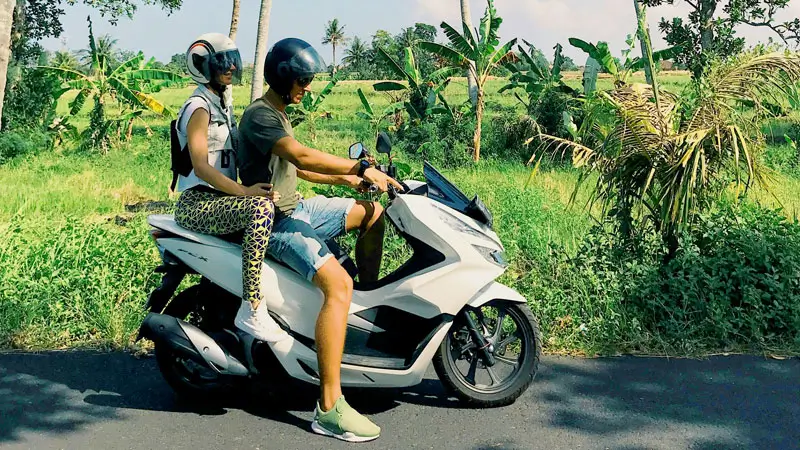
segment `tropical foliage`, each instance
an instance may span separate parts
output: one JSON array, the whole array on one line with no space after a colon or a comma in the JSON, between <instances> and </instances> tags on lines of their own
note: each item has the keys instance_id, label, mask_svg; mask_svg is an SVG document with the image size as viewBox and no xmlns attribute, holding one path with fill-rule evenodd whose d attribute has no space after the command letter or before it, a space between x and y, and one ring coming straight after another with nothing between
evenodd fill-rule
<instances>
[{"instance_id":1,"label":"tropical foliage","mask_svg":"<svg viewBox=\"0 0 800 450\"><path fill-rule=\"evenodd\" d=\"M498 31L503 19L497 15L493 0L488 0L488 4L480 23L476 38L467 24L462 24L463 34L445 22L440 25L449 41L449 46L431 42L421 42L417 45L422 49L427 50L443 58L453 67L462 70L469 70L475 77L478 86L478 97L476 107L476 125L473 142L473 156L475 161L480 160L481 125L485 104L485 92L484 87L488 78L494 69L504 62L509 55L516 42L516 38L511 40L500 46Z\"/></svg>"},{"instance_id":2,"label":"tropical foliage","mask_svg":"<svg viewBox=\"0 0 800 450\"><path fill-rule=\"evenodd\" d=\"M764 100L785 97L800 78L800 55L793 53L772 53L758 56L751 55L714 67L702 84L694 84L678 96L662 91L655 102L652 86L640 84L620 84L612 90L598 92L597 99L589 108L589 115L573 140L544 135L539 136L544 143L531 159L540 161L545 154L556 155L567 149L572 150L573 164L583 170L576 189L594 174L598 175L590 199L600 201L606 212L618 218L621 235L632 236L634 220L649 223L661 233L672 250L677 246L676 235L701 211L705 210L722 191L732 186L737 194L743 195L755 184L766 185L767 173L759 164L759 153L764 145L757 126L770 111L764 107ZM746 113L739 107L744 101L754 106Z\"/></svg>"},{"instance_id":3,"label":"tropical foliage","mask_svg":"<svg viewBox=\"0 0 800 450\"><path fill-rule=\"evenodd\" d=\"M90 124L82 136L84 145L104 152L108 150L109 142L109 131L124 124L129 125L145 111L151 111L169 118L175 113L153 97L152 93L181 82L184 78L171 72L152 68L154 59L147 61L141 53L115 68L109 66L109 59L101 53L93 34L91 21L89 21L89 36L91 64L91 74L85 74L72 69L61 67L41 67L44 71L57 77L63 82L62 87L55 94L56 99L69 90L79 90L77 96L70 102L67 117L57 120L62 125L80 112L87 100L92 99L94 103L90 116ZM116 101L121 104L123 113L113 118L107 118L106 107L109 101Z\"/></svg>"},{"instance_id":4,"label":"tropical foliage","mask_svg":"<svg viewBox=\"0 0 800 450\"><path fill-rule=\"evenodd\" d=\"M405 47L404 52L404 59L402 65L382 49L378 49L378 54L383 58L396 75L405 79L406 84L394 81L385 81L374 84L374 90L381 92L402 92L404 100L403 106L408 113L412 120L422 120L433 114L442 113L448 113L452 114L452 110L447 103L442 94L449 83L451 77L460 73L459 69L451 67L446 67L429 74L426 78L422 75L418 67L413 53L410 47Z\"/></svg>"},{"instance_id":5,"label":"tropical foliage","mask_svg":"<svg viewBox=\"0 0 800 450\"><path fill-rule=\"evenodd\" d=\"M288 105L286 111L290 118L293 127L299 125L309 119L313 120L320 115L329 117L331 112L325 111L320 112L319 108L322 104L324 100L332 91L339 80L334 76L325 87L317 94L310 92L305 95L299 105Z\"/></svg>"},{"instance_id":6,"label":"tropical foliage","mask_svg":"<svg viewBox=\"0 0 800 450\"><path fill-rule=\"evenodd\" d=\"M570 38L569 41L571 45L584 51L592 60L597 61L603 71L612 75L616 84L624 84L628 82L634 72L644 69L647 63L646 59L639 57L632 57L631 54L635 47L637 36L628 35L626 42L627 47L622 52L622 59L618 60L612 55L607 42L601 41L596 45L577 38ZM682 50L677 45L663 50L653 52L653 62L658 63L663 60L668 60L673 58Z\"/></svg>"},{"instance_id":7,"label":"tropical foliage","mask_svg":"<svg viewBox=\"0 0 800 450\"><path fill-rule=\"evenodd\" d=\"M326 27L322 41L322 44L330 44L332 47L333 60L332 61L332 74L335 75L337 70L336 57L336 48L346 43L346 39L344 31L344 25L340 24L338 19L334 19L329 21Z\"/></svg>"}]
</instances>

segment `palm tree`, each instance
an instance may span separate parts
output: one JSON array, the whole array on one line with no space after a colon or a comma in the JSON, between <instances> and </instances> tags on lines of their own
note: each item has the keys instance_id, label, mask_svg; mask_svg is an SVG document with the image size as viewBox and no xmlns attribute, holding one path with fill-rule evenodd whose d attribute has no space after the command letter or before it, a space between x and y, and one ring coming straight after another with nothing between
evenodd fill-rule
<instances>
[{"instance_id":1,"label":"palm tree","mask_svg":"<svg viewBox=\"0 0 800 450\"><path fill-rule=\"evenodd\" d=\"M399 47L403 49L408 47L413 50L419 40L415 33L414 28L410 27L402 29L397 41Z\"/></svg>"},{"instance_id":2,"label":"palm tree","mask_svg":"<svg viewBox=\"0 0 800 450\"><path fill-rule=\"evenodd\" d=\"M336 75L336 49L337 45L345 44L346 40L344 33L344 25L340 25L338 19L335 18L327 23L322 43L323 45L331 44L333 50L332 75Z\"/></svg>"},{"instance_id":3,"label":"palm tree","mask_svg":"<svg viewBox=\"0 0 800 450\"><path fill-rule=\"evenodd\" d=\"M269 22L272 0L262 0L258 29L256 48L251 90L251 102L262 96L264 80L263 75L264 66L267 49L267 42Z\"/></svg>"},{"instance_id":4,"label":"palm tree","mask_svg":"<svg viewBox=\"0 0 800 450\"><path fill-rule=\"evenodd\" d=\"M355 67L357 70L362 67L368 56L368 45L357 36L353 38L349 47L346 51L345 56L342 60L343 63L349 66Z\"/></svg>"},{"instance_id":5,"label":"palm tree","mask_svg":"<svg viewBox=\"0 0 800 450\"><path fill-rule=\"evenodd\" d=\"M471 34L472 23L469 0L460 0L462 22L464 31L465 33L469 32ZM477 86L475 77L473 74L474 68L471 70L467 70L468 94L470 101L473 107L476 107L477 103Z\"/></svg>"},{"instance_id":6,"label":"palm tree","mask_svg":"<svg viewBox=\"0 0 800 450\"><path fill-rule=\"evenodd\" d=\"M4 97L9 60L11 56L10 48L12 27L13 13L16 4L16 0L0 0L0 120L2 117L2 108Z\"/></svg>"},{"instance_id":7,"label":"palm tree","mask_svg":"<svg viewBox=\"0 0 800 450\"><path fill-rule=\"evenodd\" d=\"M480 160L481 134L481 124L484 107L484 87L492 70L505 61L517 39L513 39L502 46L498 46L499 38L497 33L502 20L497 14L492 0L488 0L488 6L480 22L480 31L477 41L470 31L467 25L463 24L464 33L463 35L446 23L442 21L441 26L450 42L450 47L431 42L422 42L418 43L419 48L429 51L447 60L452 66L467 70L475 77L477 85L476 122L473 157L476 162Z\"/></svg>"},{"instance_id":8,"label":"palm tree","mask_svg":"<svg viewBox=\"0 0 800 450\"><path fill-rule=\"evenodd\" d=\"M229 36L231 40L235 41L237 35L239 22L240 8L240 0L233 0L233 4L231 22Z\"/></svg>"},{"instance_id":9,"label":"palm tree","mask_svg":"<svg viewBox=\"0 0 800 450\"><path fill-rule=\"evenodd\" d=\"M54 55L52 59L49 64L54 67L72 70L76 70L79 68L79 64L74 54L68 51L64 50L57 50Z\"/></svg>"},{"instance_id":10,"label":"palm tree","mask_svg":"<svg viewBox=\"0 0 800 450\"><path fill-rule=\"evenodd\" d=\"M117 55L116 44L119 41L108 34L98 37L95 44L96 46L96 52L91 49L83 49L78 51L79 60L82 66L89 68L93 68L93 59L95 55L99 58L100 64L104 64L110 67L115 65L117 60Z\"/></svg>"},{"instance_id":11,"label":"palm tree","mask_svg":"<svg viewBox=\"0 0 800 450\"><path fill-rule=\"evenodd\" d=\"M547 135L537 136L544 142L530 160L541 159L545 154L556 155L567 149L573 150L573 165L584 169L574 191L593 173L599 175L591 196L617 217L622 237L630 237L635 211L660 231L672 255L677 246L677 234L695 215L708 207L711 201L733 179L739 192L746 192L753 184L765 185L766 172L758 163L757 153L762 146L759 123L770 114L764 102L781 103L800 79L800 53L772 53L759 56L747 55L713 70L703 82L691 85L680 96L661 91L658 105L653 102L653 86L641 84L622 84L610 91L599 91L595 104L587 109L587 114L575 141ZM753 105L751 110L742 112L741 104Z\"/></svg>"}]
</instances>

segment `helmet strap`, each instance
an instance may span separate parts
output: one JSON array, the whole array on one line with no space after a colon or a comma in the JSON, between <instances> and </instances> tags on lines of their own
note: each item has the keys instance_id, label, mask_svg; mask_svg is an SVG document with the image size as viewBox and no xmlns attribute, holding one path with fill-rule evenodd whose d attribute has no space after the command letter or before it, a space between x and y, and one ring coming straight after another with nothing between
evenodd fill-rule
<instances>
[{"instance_id":1,"label":"helmet strap","mask_svg":"<svg viewBox=\"0 0 800 450\"><path fill-rule=\"evenodd\" d=\"M216 79L210 80L209 86L213 89L218 93L220 99L220 103L223 109L227 108L226 107L225 102L225 93L227 86L219 83Z\"/></svg>"}]
</instances>

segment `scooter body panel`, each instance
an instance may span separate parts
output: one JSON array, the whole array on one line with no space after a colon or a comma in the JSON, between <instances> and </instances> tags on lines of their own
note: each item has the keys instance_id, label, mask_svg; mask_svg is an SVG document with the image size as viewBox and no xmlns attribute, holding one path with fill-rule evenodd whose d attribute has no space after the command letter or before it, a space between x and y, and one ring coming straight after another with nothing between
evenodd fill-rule
<instances>
[{"instance_id":1,"label":"scooter body panel","mask_svg":"<svg viewBox=\"0 0 800 450\"><path fill-rule=\"evenodd\" d=\"M376 285L356 285L348 317L348 343L352 336L363 338L361 352L343 360L341 372L343 386L396 387L412 386L420 382L434 355L452 324L452 320L466 305L479 306L495 298L523 302L524 298L514 291L493 281L506 269L500 256L503 248L495 232L482 224L425 196L417 195L397 195L386 211L389 220L412 245L420 256L398 271L399 275ZM289 376L312 383L319 384L317 358L313 343L316 320L324 299L321 291L302 276L280 263L267 258L262 267L262 294L267 307L291 329L291 338L269 346ZM214 237L195 233L189 234L175 224L171 216L149 217L152 226L171 232L167 237L156 238L162 255L166 252L239 299L242 293L241 250L239 246ZM404 335L414 336L415 342L400 343L405 349L401 357L371 356L370 342L380 341L381 334L402 341ZM390 342L383 342L384 347L397 346ZM405 323L409 333L402 333Z\"/></svg>"}]
</instances>

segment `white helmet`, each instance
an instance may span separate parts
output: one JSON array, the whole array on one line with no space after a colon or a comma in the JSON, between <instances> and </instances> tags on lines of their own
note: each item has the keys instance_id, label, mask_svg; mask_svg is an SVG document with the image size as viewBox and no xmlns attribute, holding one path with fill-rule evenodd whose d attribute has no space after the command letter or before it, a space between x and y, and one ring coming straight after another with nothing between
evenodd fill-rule
<instances>
[{"instance_id":1,"label":"white helmet","mask_svg":"<svg viewBox=\"0 0 800 450\"><path fill-rule=\"evenodd\" d=\"M237 46L228 36L218 33L207 33L197 37L186 52L186 61L187 69L192 79L199 84L216 84L216 75L228 72L233 65L233 71L234 84L241 79L242 67L242 62Z\"/></svg>"}]
</instances>

